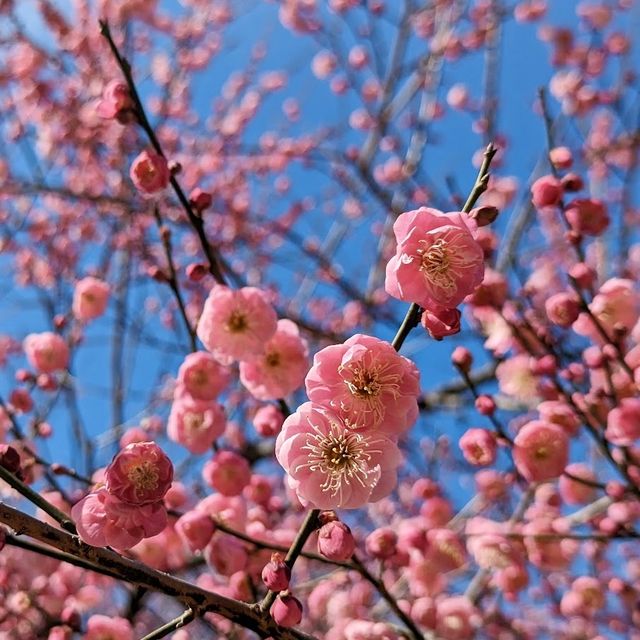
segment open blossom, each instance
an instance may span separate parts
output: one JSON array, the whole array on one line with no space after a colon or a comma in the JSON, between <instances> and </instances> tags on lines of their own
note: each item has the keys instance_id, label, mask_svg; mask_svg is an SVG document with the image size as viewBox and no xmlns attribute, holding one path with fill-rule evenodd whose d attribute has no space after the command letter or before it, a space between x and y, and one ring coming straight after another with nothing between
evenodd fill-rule
<instances>
[{"instance_id":1,"label":"open blossom","mask_svg":"<svg viewBox=\"0 0 640 640\"><path fill-rule=\"evenodd\" d=\"M231 451L220 451L215 454L213 458L204 465L202 472L203 477L210 486L223 495L228 496L233 496L241 494L245 486L248 485L251 479L251 469L248 460L240 455Z\"/></svg>"},{"instance_id":2,"label":"open blossom","mask_svg":"<svg viewBox=\"0 0 640 640\"><path fill-rule=\"evenodd\" d=\"M99 279L92 277L86 277L79 281L75 286L72 308L74 316L80 321L85 322L92 320L104 314L107 306L110 292L110 286L105 282Z\"/></svg>"},{"instance_id":3,"label":"open blossom","mask_svg":"<svg viewBox=\"0 0 640 640\"><path fill-rule=\"evenodd\" d=\"M370 429L395 435L407 430L415 422L418 412L417 398L420 392L418 369L410 360L398 354L389 342L358 333L341 345L334 345L324 348L315 355L313 365L305 380L307 395L312 402L329 407L341 416L345 425L355 429Z\"/></svg>"},{"instance_id":4,"label":"open blossom","mask_svg":"<svg viewBox=\"0 0 640 640\"><path fill-rule=\"evenodd\" d=\"M218 360L224 364L228 364L235 360L249 360L263 353L265 345L273 336L278 326L276 312L268 301L264 292L254 287L245 287L238 290L233 290L223 285L215 285L210 291L197 327L197 335L206 348Z\"/></svg>"},{"instance_id":5,"label":"open blossom","mask_svg":"<svg viewBox=\"0 0 640 640\"><path fill-rule=\"evenodd\" d=\"M402 300L416 303L425 308L439 307L454 308L483 281L484 269L484 259L482 247L473 236L477 226L466 214L458 212L444 213L434 209L424 207L400 215L394 224L394 231L397 243L396 255L387 263L385 289L392 296Z\"/></svg>"},{"instance_id":6,"label":"open blossom","mask_svg":"<svg viewBox=\"0 0 640 640\"><path fill-rule=\"evenodd\" d=\"M173 479L173 466L170 460L158 445L152 442L139 442L128 445L117 454L105 471L106 490L112 495L129 504L142 505L156 502L162 499L170 487Z\"/></svg>"},{"instance_id":7,"label":"open blossom","mask_svg":"<svg viewBox=\"0 0 640 640\"><path fill-rule=\"evenodd\" d=\"M287 473L289 483L301 499L321 509L358 508L369 502L374 502L389 494L397 483L397 470L402 458L395 442L381 434L373 432L360 432L347 428L339 416L328 409L306 402L292 415L287 418L276 441L276 457Z\"/></svg>"},{"instance_id":8,"label":"open blossom","mask_svg":"<svg viewBox=\"0 0 640 640\"><path fill-rule=\"evenodd\" d=\"M272 400L285 397L300 387L309 368L307 342L300 335L296 324L289 320L283 319L277 322L277 331L269 341L264 344L264 352L257 357L240 363L240 379L242 383L254 397L260 400Z\"/></svg>"},{"instance_id":9,"label":"open blossom","mask_svg":"<svg viewBox=\"0 0 640 640\"><path fill-rule=\"evenodd\" d=\"M530 482L538 482L556 478L561 475L567 465L568 459L569 438L564 429L558 425L538 420L533 420L522 427L514 440L513 456L516 467L521 474Z\"/></svg>"},{"instance_id":10,"label":"open blossom","mask_svg":"<svg viewBox=\"0 0 640 640\"><path fill-rule=\"evenodd\" d=\"M167 434L169 438L185 447L194 454L202 454L209 450L216 439L223 435L226 425L226 418L223 408L219 403L194 400L185 394L175 398L171 408L167 426Z\"/></svg>"},{"instance_id":11,"label":"open blossom","mask_svg":"<svg viewBox=\"0 0 640 640\"><path fill-rule=\"evenodd\" d=\"M138 505L126 504L104 489L91 493L74 505L71 514L80 536L84 542L93 546L109 546L119 549L128 549L136 545L144 538L159 534L167 525L167 514L164 505L160 502Z\"/></svg>"},{"instance_id":12,"label":"open blossom","mask_svg":"<svg viewBox=\"0 0 640 640\"><path fill-rule=\"evenodd\" d=\"M176 395L186 392L195 400L206 401L215 400L228 384L230 379L230 373L228 369L220 364L211 354L199 351L186 356L178 372L178 387Z\"/></svg>"},{"instance_id":13,"label":"open blossom","mask_svg":"<svg viewBox=\"0 0 640 640\"><path fill-rule=\"evenodd\" d=\"M45 332L36 334L30 334L24 339L23 346L27 359L32 366L41 373L51 373L63 370L67 368L69 361L69 350L66 342L61 336L52 332Z\"/></svg>"},{"instance_id":14,"label":"open blossom","mask_svg":"<svg viewBox=\"0 0 640 640\"><path fill-rule=\"evenodd\" d=\"M130 177L136 188L141 192L143 196L152 196L162 191L168 186L170 178L170 173L167 161L163 156L151 151L143 151L134 160L130 169Z\"/></svg>"},{"instance_id":15,"label":"open blossom","mask_svg":"<svg viewBox=\"0 0 640 640\"><path fill-rule=\"evenodd\" d=\"M470 464L477 465L490 465L495 461L497 448L497 442L494 433L486 429L478 428L472 428L465 432L459 441L459 445L465 458Z\"/></svg>"},{"instance_id":16,"label":"open blossom","mask_svg":"<svg viewBox=\"0 0 640 640\"><path fill-rule=\"evenodd\" d=\"M87 619L86 632L83 636L83 640L134 640L134 632L130 622L126 618L94 614Z\"/></svg>"}]
</instances>

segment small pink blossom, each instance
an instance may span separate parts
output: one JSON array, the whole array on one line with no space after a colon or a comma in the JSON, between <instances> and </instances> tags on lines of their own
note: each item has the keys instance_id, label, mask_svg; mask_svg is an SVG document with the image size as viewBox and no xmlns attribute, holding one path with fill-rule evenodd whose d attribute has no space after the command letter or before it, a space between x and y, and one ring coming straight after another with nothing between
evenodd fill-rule
<instances>
[{"instance_id":1,"label":"small pink blossom","mask_svg":"<svg viewBox=\"0 0 640 640\"><path fill-rule=\"evenodd\" d=\"M349 527L342 522L335 520L323 525L318 532L318 552L330 560L343 562L349 560L355 551L356 545L355 539Z\"/></svg>"},{"instance_id":2,"label":"small pink blossom","mask_svg":"<svg viewBox=\"0 0 640 640\"><path fill-rule=\"evenodd\" d=\"M51 373L64 370L67 368L69 361L69 349L66 342L60 335L50 332L35 334L30 334L24 339L23 346L27 359L31 365L40 372L45 373Z\"/></svg>"},{"instance_id":3,"label":"small pink blossom","mask_svg":"<svg viewBox=\"0 0 640 640\"><path fill-rule=\"evenodd\" d=\"M271 339L264 344L264 353L250 360L240 362L240 380L253 396L259 400L272 400L285 397L300 387L309 368L307 341L300 336L297 325L288 319L278 320L277 330Z\"/></svg>"},{"instance_id":4,"label":"small pink blossom","mask_svg":"<svg viewBox=\"0 0 640 640\"><path fill-rule=\"evenodd\" d=\"M486 429L478 428L473 428L466 431L459 441L459 445L465 458L470 464L486 466L491 464L495 461L497 448L497 442L494 433Z\"/></svg>"},{"instance_id":5,"label":"small pink blossom","mask_svg":"<svg viewBox=\"0 0 640 640\"><path fill-rule=\"evenodd\" d=\"M92 277L86 277L79 281L75 286L72 308L74 316L82 322L87 322L96 318L104 314L108 303L110 292L110 286L105 282L99 279Z\"/></svg>"},{"instance_id":6,"label":"small pink blossom","mask_svg":"<svg viewBox=\"0 0 640 640\"><path fill-rule=\"evenodd\" d=\"M569 438L564 430L557 425L539 420L534 420L523 426L518 433L514 441L513 456L516 467L521 474L530 482L537 482L554 479L561 475L567 465L568 459Z\"/></svg>"},{"instance_id":7,"label":"small pink blossom","mask_svg":"<svg viewBox=\"0 0 640 640\"><path fill-rule=\"evenodd\" d=\"M198 336L206 348L218 360L224 364L228 364L235 360L248 360L256 357L264 352L265 345L275 334L277 327L277 317L264 292L256 288L250 287L234 290L222 285L215 285L210 291L197 327Z\"/></svg>"},{"instance_id":8,"label":"small pink blossom","mask_svg":"<svg viewBox=\"0 0 640 640\"><path fill-rule=\"evenodd\" d=\"M454 308L483 281L484 269L484 255L481 247L474 237L476 225L466 214L457 212L446 214L434 209L423 207L400 215L394 224L394 231L397 243L396 255L387 263L385 286L387 293L399 299L416 303L425 308L441 307Z\"/></svg>"},{"instance_id":9,"label":"small pink blossom","mask_svg":"<svg viewBox=\"0 0 640 640\"><path fill-rule=\"evenodd\" d=\"M197 401L214 401L228 384L230 380L230 373L228 369L220 364L211 354L200 351L186 356L178 372L178 382L179 388L175 393L179 394L185 392Z\"/></svg>"},{"instance_id":10,"label":"small pink blossom","mask_svg":"<svg viewBox=\"0 0 640 640\"><path fill-rule=\"evenodd\" d=\"M550 322L562 327L569 327L578 318L580 311L580 301L574 294L567 292L560 292L549 297L545 302L545 310Z\"/></svg>"},{"instance_id":11,"label":"small pink blossom","mask_svg":"<svg viewBox=\"0 0 640 640\"><path fill-rule=\"evenodd\" d=\"M624 398L620 401L619 405L610 411L607 418L607 426L605 434L608 441L616 445L623 446L628 446L634 444L637 439L640 438L640 399L636 398Z\"/></svg>"},{"instance_id":12,"label":"small pink blossom","mask_svg":"<svg viewBox=\"0 0 640 640\"><path fill-rule=\"evenodd\" d=\"M162 499L170 487L173 479L173 466L170 460L158 445L152 442L139 442L128 445L117 454L105 471L105 480L107 492L130 505L142 505L156 502Z\"/></svg>"},{"instance_id":13,"label":"small pink blossom","mask_svg":"<svg viewBox=\"0 0 640 640\"><path fill-rule=\"evenodd\" d=\"M248 556L245 543L233 536L217 531L205 549L204 554L206 562L220 574L226 576L230 576L245 569L248 561Z\"/></svg>"},{"instance_id":14,"label":"small pink blossom","mask_svg":"<svg viewBox=\"0 0 640 640\"><path fill-rule=\"evenodd\" d=\"M600 200L581 198L571 201L566 207L566 216L573 230L581 234L593 236L601 235L609 226L610 220L605 206Z\"/></svg>"},{"instance_id":15,"label":"small pink blossom","mask_svg":"<svg viewBox=\"0 0 640 640\"><path fill-rule=\"evenodd\" d=\"M427 331L432 338L436 340L441 340L446 337L460 333L460 328L461 312L458 308L450 309L443 308L430 310L426 308L421 317L421 324Z\"/></svg>"},{"instance_id":16,"label":"small pink blossom","mask_svg":"<svg viewBox=\"0 0 640 640\"><path fill-rule=\"evenodd\" d=\"M167 434L169 438L185 447L194 454L202 454L209 450L217 438L223 435L226 425L226 417L222 406L215 402L194 401L188 396L178 396L173 402L167 425Z\"/></svg>"},{"instance_id":17,"label":"small pink blossom","mask_svg":"<svg viewBox=\"0 0 640 640\"><path fill-rule=\"evenodd\" d=\"M470 600L463 596L452 596L438 602L436 612L436 635L443 640L466 640L474 636L474 630L480 619L478 612Z\"/></svg>"},{"instance_id":18,"label":"small pink blossom","mask_svg":"<svg viewBox=\"0 0 640 640\"><path fill-rule=\"evenodd\" d=\"M556 205L561 201L563 194L563 189L559 180L551 175L546 175L536 180L531 187L533 205L537 208L542 208Z\"/></svg>"},{"instance_id":19,"label":"small pink blossom","mask_svg":"<svg viewBox=\"0 0 640 640\"><path fill-rule=\"evenodd\" d=\"M168 186L170 178L170 171L166 159L153 151L142 151L134 160L130 169L130 177L136 188L141 192L143 196L148 197L155 195L162 191Z\"/></svg>"},{"instance_id":20,"label":"small pink blossom","mask_svg":"<svg viewBox=\"0 0 640 640\"><path fill-rule=\"evenodd\" d=\"M582 463L574 463L567 466L565 470L567 472L559 478L558 488L561 496L566 503L572 505L581 504L585 504L591 501L595 498L597 489L588 483L595 483L597 479L595 473L586 465ZM573 477L586 481L582 482L573 479Z\"/></svg>"},{"instance_id":21,"label":"small pink blossom","mask_svg":"<svg viewBox=\"0 0 640 640\"><path fill-rule=\"evenodd\" d=\"M176 531L181 540L185 543L192 552L200 551L206 547L210 542L215 530L215 525L213 520L209 515L195 509L184 514L176 521L175 526Z\"/></svg>"},{"instance_id":22,"label":"small pink blossom","mask_svg":"<svg viewBox=\"0 0 640 640\"><path fill-rule=\"evenodd\" d=\"M120 617L109 616L94 614L87 621L86 633L82 636L82 640L134 640L134 631L129 621Z\"/></svg>"},{"instance_id":23,"label":"small pink blossom","mask_svg":"<svg viewBox=\"0 0 640 640\"><path fill-rule=\"evenodd\" d=\"M389 494L397 483L397 470L402 458L395 442L376 432L359 432L348 428L338 416L329 410L311 403L305 403L292 415L287 418L276 441L276 457L287 473L289 484L301 499L321 509L358 508L369 502L374 502ZM336 459L335 452L336 448L341 451L341 457Z\"/></svg>"},{"instance_id":24,"label":"small pink blossom","mask_svg":"<svg viewBox=\"0 0 640 640\"><path fill-rule=\"evenodd\" d=\"M418 410L417 400L420 392L419 373L415 365L408 359L398 354L390 343L358 333L341 345L334 345L324 348L315 355L313 365L306 377L305 384L308 397L312 402L329 407L339 415L347 426L356 429L370 429L395 436L411 427L417 418Z\"/></svg>"},{"instance_id":25,"label":"small pink blossom","mask_svg":"<svg viewBox=\"0 0 640 640\"><path fill-rule=\"evenodd\" d=\"M302 606L299 600L287 593L278 595L270 610L271 616L277 624L285 628L292 627L300 623L302 616Z\"/></svg>"},{"instance_id":26,"label":"small pink blossom","mask_svg":"<svg viewBox=\"0 0 640 640\"><path fill-rule=\"evenodd\" d=\"M240 495L245 486L249 484L251 477L251 468L245 457L231 451L219 451L203 467L202 474L205 481L214 489L223 495L228 496L233 496Z\"/></svg>"},{"instance_id":27,"label":"small pink blossom","mask_svg":"<svg viewBox=\"0 0 640 640\"><path fill-rule=\"evenodd\" d=\"M253 425L259 435L266 437L270 437L275 436L279 433L285 418L282 412L275 405L267 405L259 408L253 419Z\"/></svg>"},{"instance_id":28,"label":"small pink blossom","mask_svg":"<svg viewBox=\"0 0 640 640\"><path fill-rule=\"evenodd\" d=\"M270 562L265 565L262 571L261 576L264 583L268 589L275 592L279 592L288 589L291 576L291 571L289 567L284 561L283 557L278 553L272 553Z\"/></svg>"},{"instance_id":29,"label":"small pink blossom","mask_svg":"<svg viewBox=\"0 0 640 640\"><path fill-rule=\"evenodd\" d=\"M71 512L79 534L83 541L93 546L109 546L119 549L129 549L146 537L151 537L160 533L165 527L167 523L167 515L166 510L161 502L138 505L126 504L110 494L105 489L101 489L96 492L90 494L74 505Z\"/></svg>"},{"instance_id":30,"label":"small pink blossom","mask_svg":"<svg viewBox=\"0 0 640 640\"><path fill-rule=\"evenodd\" d=\"M124 112L133 108L133 102L130 93L126 84L117 80L113 80L107 84L103 90L102 98L98 103L96 109L99 116L106 119L113 119L126 117Z\"/></svg>"}]
</instances>

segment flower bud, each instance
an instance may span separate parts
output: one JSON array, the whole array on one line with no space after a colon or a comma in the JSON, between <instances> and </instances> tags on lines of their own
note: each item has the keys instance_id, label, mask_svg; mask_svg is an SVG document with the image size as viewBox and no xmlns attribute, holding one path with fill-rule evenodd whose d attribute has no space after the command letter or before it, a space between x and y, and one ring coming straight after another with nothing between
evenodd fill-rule
<instances>
[{"instance_id":1,"label":"flower bud","mask_svg":"<svg viewBox=\"0 0 640 640\"><path fill-rule=\"evenodd\" d=\"M496 410L496 406L495 402L491 396L484 394L478 397L475 402L475 406L478 412L482 415L488 416L493 414Z\"/></svg>"},{"instance_id":2,"label":"flower bud","mask_svg":"<svg viewBox=\"0 0 640 640\"><path fill-rule=\"evenodd\" d=\"M19 470L21 462L20 456L17 450L13 447L7 444L0 444L0 465L8 471L12 473L16 473Z\"/></svg>"},{"instance_id":3,"label":"flower bud","mask_svg":"<svg viewBox=\"0 0 640 640\"><path fill-rule=\"evenodd\" d=\"M478 227L488 226L496 220L499 214L498 207L487 205L474 208L470 213L470 217L475 220Z\"/></svg>"},{"instance_id":4,"label":"flower bud","mask_svg":"<svg viewBox=\"0 0 640 640\"><path fill-rule=\"evenodd\" d=\"M275 592L279 592L288 589L291 576L291 570L285 563L280 553L273 553L270 562L266 564L262 571L262 579L267 588Z\"/></svg>"},{"instance_id":5,"label":"flower bud","mask_svg":"<svg viewBox=\"0 0 640 640\"><path fill-rule=\"evenodd\" d=\"M211 206L213 200L211 194L199 188L194 188L189 195L189 201L193 208L199 213L200 213Z\"/></svg>"},{"instance_id":6,"label":"flower bud","mask_svg":"<svg viewBox=\"0 0 640 640\"><path fill-rule=\"evenodd\" d=\"M396 551L396 547L398 539L397 535L393 529L384 527L375 530L367 536L365 543L367 552L372 556L379 559L386 559L394 555Z\"/></svg>"},{"instance_id":7,"label":"flower bud","mask_svg":"<svg viewBox=\"0 0 640 640\"><path fill-rule=\"evenodd\" d=\"M355 549L355 540L349 527L345 524L339 521L334 521L326 524L319 530L318 539L318 552L331 560L338 561L346 561L351 557Z\"/></svg>"},{"instance_id":8,"label":"flower bud","mask_svg":"<svg viewBox=\"0 0 640 640\"><path fill-rule=\"evenodd\" d=\"M276 599L270 610L271 616L277 624L283 627L292 627L300 623L302 616L302 603L290 594L280 594Z\"/></svg>"},{"instance_id":9,"label":"flower bud","mask_svg":"<svg viewBox=\"0 0 640 640\"><path fill-rule=\"evenodd\" d=\"M188 512L183 515L176 521L175 528L178 535L192 552L200 551L205 548L210 541L215 530L215 525L211 517L206 513L194 510Z\"/></svg>"},{"instance_id":10,"label":"flower bud","mask_svg":"<svg viewBox=\"0 0 640 640\"><path fill-rule=\"evenodd\" d=\"M473 357L470 351L466 347L458 346L454 350L451 356L451 360L454 365L463 372L468 373L470 370L473 363Z\"/></svg>"}]
</instances>

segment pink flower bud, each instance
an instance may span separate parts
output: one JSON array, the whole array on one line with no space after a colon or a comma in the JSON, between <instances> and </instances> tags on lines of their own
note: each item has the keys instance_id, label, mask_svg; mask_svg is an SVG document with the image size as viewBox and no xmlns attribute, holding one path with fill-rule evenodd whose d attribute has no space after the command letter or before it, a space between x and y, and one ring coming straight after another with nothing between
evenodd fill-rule
<instances>
[{"instance_id":1,"label":"pink flower bud","mask_svg":"<svg viewBox=\"0 0 640 640\"><path fill-rule=\"evenodd\" d=\"M451 356L451 360L454 365L455 366L462 371L468 373L470 370L473 363L473 357L470 351L466 347L458 346L454 350Z\"/></svg>"},{"instance_id":2,"label":"pink flower bud","mask_svg":"<svg viewBox=\"0 0 640 640\"><path fill-rule=\"evenodd\" d=\"M496 406L495 402L491 396L484 394L478 397L475 401L475 406L478 412L482 415L488 416L493 414L496 410Z\"/></svg>"},{"instance_id":3,"label":"pink flower bud","mask_svg":"<svg viewBox=\"0 0 640 640\"><path fill-rule=\"evenodd\" d=\"M302 605L297 599L289 594L279 594L270 610L270 614L276 623L283 627L292 627L300 623L302 616Z\"/></svg>"},{"instance_id":4,"label":"pink flower bud","mask_svg":"<svg viewBox=\"0 0 640 640\"><path fill-rule=\"evenodd\" d=\"M572 201L567 205L565 215L573 230L580 234L595 236L601 235L609 226L610 220L604 205L600 200L583 198L579 198Z\"/></svg>"},{"instance_id":5,"label":"pink flower bud","mask_svg":"<svg viewBox=\"0 0 640 640\"><path fill-rule=\"evenodd\" d=\"M204 278L207 275L208 271L207 267L201 263L191 263L186 267L185 272L187 276L190 280L194 282L198 282Z\"/></svg>"},{"instance_id":6,"label":"pink flower bud","mask_svg":"<svg viewBox=\"0 0 640 640\"><path fill-rule=\"evenodd\" d=\"M480 227L488 226L496 220L499 214L499 209L492 205L482 205L471 210L470 216L476 223Z\"/></svg>"},{"instance_id":7,"label":"pink flower bud","mask_svg":"<svg viewBox=\"0 0 640 640\"><path fill-rule=\"evenodd\" d=\"M158 445L152 442L141 442L128 445L116 455L105 471L105 485L108 492L128 504L141 505L156 502L161 500L171 485L173 478L173 466L170 460Z\"/></svg>"},{"instance_id":8,"label":"pink flower bud","mask_svg":"<svg viewBox=\"0 0 640 640\"><path fill-rule=\"evenodd\" d=\"M537 208L540 208L557 205L563 197L563 187L558 179L550 175L545 175L534 182L531 188L533 205Z\"/></svg>"},{"instance_id":9,"label":"pink flower bud","mask_svg":"<svg viewBox=\"0 0 640 640\"><path fill-rule=\"evenodd\" d=\"M267 588L275 592L279 592L288 589L291 576L291 570L285 563L282 557L279 553L273 553L270 562L266 564L262 571L262 579Z\"/></svg>"},{"instance_id":10,"label":"pink flower bud","mask_svg":"<svg viewBox=\"0 0 640 640\"><path fill-rule=\"evenodd\" d=\"M565 192L570 193L580 191L584 188L584 182L581 176L575 173L567 173L561 180L561 184Z\"/></svg>"},{"instance_id":11,"label":"pink flower bud","mask_svg":"<svg viewBox=\"0 0 640 640\"><path fill-rule=\"evenodd\" d=\"M584 263L577 263L570 268L569 272L569 276L574 279L577 285L582 289L589 289L595 281L596 275L593 269Z\"/></svg>"},{"instance_id":12,"label":"pink flower bud","mask_svg":"<svg viewBox=\"0 0 640 640\"><path fill-rule=\"evenodd\" d=\"M118 80L113 80L106 85L103 91L102 98L98 103L96 109L99 116L106 119L116 119L123 124L130 120L130 115L126 112L133 109L133 102L130 93L126 84Z\"/></svg>"},{"instance_id":13,"label":"pink flower bud","mask_svg":"<svg viewBox=\"0 0 640 640\"><path fill-rule=\"evenodd\" d=\"M189 195L189 201L192 206L198 213L202 213L203 211L211 206L213 200L211 194L199 188L194 188Z\"/></svg>"},{"instance_id":14,"label":"pink flower bud","mask_svg":"<svg viewBox=\"0 0 640 640\"><path fill-rule=\"evenodd\" d=\"M155 152L149 151L144 151L134 159L130 169L130 177L135 186L145 197L152 196L163 190L168 186L170 178L170 172L166 159Z\"/></svg>"},{"instance_id":15,"label":"pink flower bud","mask_svg":"<svg viewBox=\"0 0 640 640\"><path fill-rule=\"evenodd\" d=\"M566 147L562 146L560 147L556 147L550 150L549 155L549 159L554 166L559 169L567 169L571 167L573 162L573 156L571 150Z\"/></svg>"},{"instance_id":16,"label":"pink flower bud","mask_svg":"<svg viewBox=\"0 0 640 640\"><path fill-rule=\"evenodd\" d=\"M379 528L370 533L367 537L365 543L367 552L372 556L379 559L386 559L392 556L396 553L398 537L394 530L389 528Z\"/></svg>"},{"instance_id":17,"label":"pink flower bud","mask_svg":"<svg viewBox=\"0 0 640 640\"><path fill-rule=\"evenodd\" d=\"M27 413L31 411L33 407L33 401L28 390L23 388L19 388L12 391L9 396L9 403L15 412L22 413Z\"/></svg>"},{"instance_id":18,"label":"pink flower bud","mask_svg":"<svg viewBox=\"0 0 640 640\"><path fill-rule=\"evenodd\" d=\"M200 551L208 545L212 537L215 530L215 525L210 515L200 511L194 510L186 513L179 518L175 524L175 529L181 539L188 547L193 552Z\"/></svg>"},{"instance_id":19,"label":"pink flower bud","mask_svg":"<svg viewBox=\"0 0 640 640\"><path fill-rule=\"evenodd\" d=\"M321 527L318 534L318 552L331 560L338 561L346 561L352 556L355 549L355 540L349 527L345 524L339 521L332 521Z\"/></svg>"},{"instance_id":20,"label":"pink flower bud","mask_svg":"<svg viewBox=\"0 0 640 640\"><path fill-rule=\"evenodd\" d=\"M208 484L220 493L226 496L235 496L241 493L245 486L249 484L251 477L251 469L247 459L236 453L229 451L220 451L214 455L212 459L205 464L202 473L203 477Z\"/></svg>"},{"instance_id":21,"label":"pink flower bud","mask_svg":"<svg viewBox=\"0 0 640 640\"><path fill-rule=\"evenodd\" d=\"M456 308L452 309L441 309L425 310L422 315L421 322L422 326L426 329L430 336L436 340L441 340L445 337L456 334L460 332L460 324L461 312Z\"/></svg>"}]
</instances>

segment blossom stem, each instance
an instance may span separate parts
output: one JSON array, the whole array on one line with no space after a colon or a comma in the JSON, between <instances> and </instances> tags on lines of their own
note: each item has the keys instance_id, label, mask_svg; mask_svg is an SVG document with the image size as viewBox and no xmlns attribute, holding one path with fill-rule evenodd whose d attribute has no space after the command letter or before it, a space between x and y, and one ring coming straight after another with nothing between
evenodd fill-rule
<instances>
[{"instance_id":1,"label":"blossom stem","mask_svg":"<svg viewBox=\"0 0 640 640\"><path fill-rule=\"evenodd\" d=\"M141 638L141 640L158 640L165 637L171 633L187 625L195 619L195 612L190 608L189 608L179 616L170 621Z\"/></svg>"}]
</instances>

